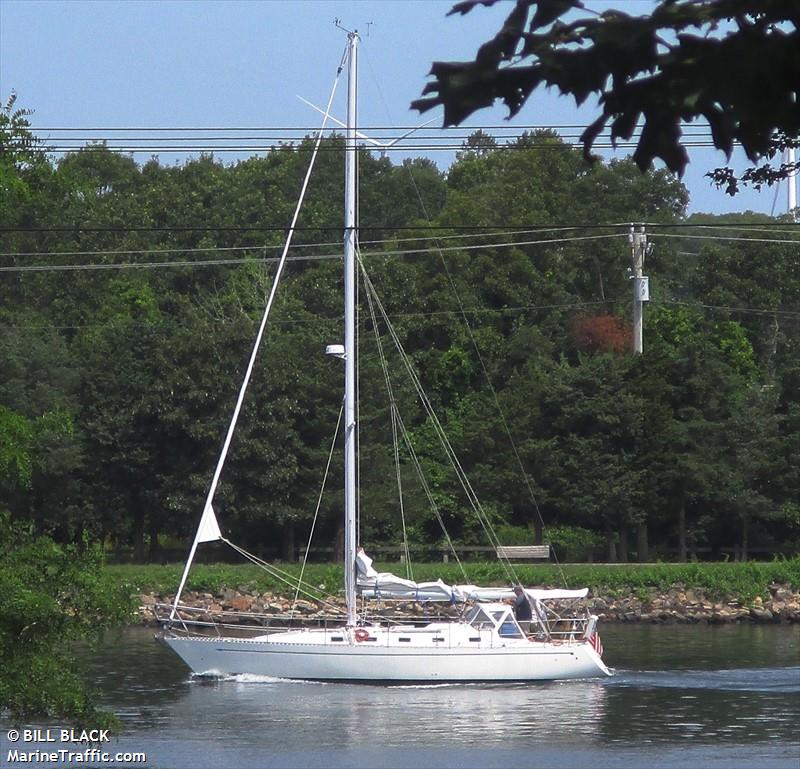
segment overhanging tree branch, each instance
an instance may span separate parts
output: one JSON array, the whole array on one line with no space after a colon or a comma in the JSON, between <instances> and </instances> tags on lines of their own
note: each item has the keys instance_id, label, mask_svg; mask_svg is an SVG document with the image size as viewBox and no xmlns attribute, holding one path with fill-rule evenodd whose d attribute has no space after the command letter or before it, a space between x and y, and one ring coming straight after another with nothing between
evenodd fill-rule
<instances>
[{"instance_id":1,"label":"overhanging tree branch","mask_svg":"<svg viewBox=\"0 0 800 769\"><path fill-rule=\"evenodd\" d=\"M430 73L433 79L412 106L422 112L440 105L444 107L444 125L455 125L500 99L514 117L538 87L556 87L563 95L571 95L579 106L594 95L600 114L581 135L585 156L591 160L594 143L606 131L612 143L639 135L633 158L642 171L658 159L679 176L684 172L689 157L681 142L683 123L706 120L715 146L729 158L735 145L740 145L752 163L771 158L800 134L800 108L797 91L800 86L800 4L792 0L661 0L650 15L632 16L621 11L589 12L581 0L517 0L499 32L480 47L473 62L434 62ZM738 180L730 169L718 169L709 175L733 195L739 181L756 185L773 183L795 170L786 166L751 169ZM454 6L450 13L466 14L479 5L492 6L498 0L467 0Z\"/></svg>"}]
</instances>

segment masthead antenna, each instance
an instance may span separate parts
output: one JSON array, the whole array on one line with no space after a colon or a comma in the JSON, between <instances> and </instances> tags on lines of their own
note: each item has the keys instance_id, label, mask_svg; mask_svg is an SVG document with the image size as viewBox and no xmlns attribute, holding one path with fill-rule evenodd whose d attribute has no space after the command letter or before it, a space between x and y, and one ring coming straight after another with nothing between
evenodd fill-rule
<instances>
[{"instance_id":1,"label":"masthead antenna","mask_svg":"<svg viewBox=\"0 0 800 769\"><path fill-rule=\"evenodd\" d=\"M333 22L335 26L345 32L349 35L356 35L358 34L357 30L350 30L343 26L340 19L336 17Z\"/></svg>"}]
</instances>

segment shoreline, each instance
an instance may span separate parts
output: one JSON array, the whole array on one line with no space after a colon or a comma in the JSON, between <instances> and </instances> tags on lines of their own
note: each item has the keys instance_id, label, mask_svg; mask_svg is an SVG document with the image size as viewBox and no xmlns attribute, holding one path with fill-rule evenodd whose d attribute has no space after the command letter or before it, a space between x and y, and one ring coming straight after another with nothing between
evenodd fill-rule
<instances>
[{"instance_id":1,"label":"shoreline","mask_svg":"<svg viewBox=\"0 0 800 769\"><path fill-rule=\"evenodd\" d=\"M572 603L571 608L580 611L587 609L598 616L601 623L698 624L706 625L739 623L760 624L800 624L800 591L793 590L789 584L772 583L768 588L769 598L758 596L749 602L734 594L724 596L712 595L708 590L675 585L666 591L639 588L626 591L614 590L614 597L590 594L587 598ZM273 592L260 593L226 588L215 592L188 591L182 604L197 609L198 620L209 621L214 617L223 616L226 623L248 626L264 624L247 618L249 613L278 618L291 612L291 599ZM136 617L131 624L157 625L155 609L158 604L171 604L175 595L153 592L145 592L137 595ZM379 618L391 619L398 615L424 617L437 610L443 613L452 611L448 605L440 605L427 610L418 603L402 602L396 604L378 604L372 613ZM343 609L339 598L328 598L326 603L298 600L294 612L295 618L302 621L316 621L331 616L331 609Z\"/></svg>"}]
</instances>

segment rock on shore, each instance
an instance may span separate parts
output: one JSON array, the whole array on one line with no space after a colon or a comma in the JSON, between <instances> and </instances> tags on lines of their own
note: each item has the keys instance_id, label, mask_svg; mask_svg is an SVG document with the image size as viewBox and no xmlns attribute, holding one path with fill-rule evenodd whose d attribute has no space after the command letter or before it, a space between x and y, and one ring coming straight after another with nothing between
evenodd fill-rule
<instances>
[{"instance_id":1,"label":"rock on shore","mask_svg":"<svg viewBox=\"0 0 800 769\"><path fill-rule=\"evenodd\" d=\"M577 603L580 611L586 608L598 615L603 622L621 622L671 624L782 623L800 623L800 592L793 591L789 585L771 584L767 595L746 602L735 596L713 596L701 589L675 585L667 592L637 589L621 595L615 590L613 596L593 595ZM274 624L275 619L285 619L293 607L291 599L277 594L250 592L245 585L235 589L225 589L216 593L190 592L184 594L182 604L196 609L194 618L206 622L223 618L226 623L247 625L258 624ZM305 621L319 619L343 612L340 599L330 598L323 602L298 600L294 610L294 619ZM426 608L413 603L379 605L373 613L388 619L397 615L415 615L423 617L426 611L448 613L452 611L446 604ZM175 596L148 593L139 595L139 621L145 624L155 624L158 605L170 604ZM157 614L162 617L169 613L162 608ZM262 615L254 621L253 614Z\"/></svg>"}]
</instances>

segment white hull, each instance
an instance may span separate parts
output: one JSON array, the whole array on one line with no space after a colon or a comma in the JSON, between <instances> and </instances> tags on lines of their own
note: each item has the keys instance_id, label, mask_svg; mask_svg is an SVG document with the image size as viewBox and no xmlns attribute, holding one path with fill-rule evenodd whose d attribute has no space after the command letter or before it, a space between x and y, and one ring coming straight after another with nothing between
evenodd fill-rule
<instances>
[{"instance_id":1,"label":"white hull","mask_svg":"<svg viewBox=\"0 0 800 769\"><path fill-rule=\"evenodd\" d=\"M591 645L585 642L559 643L513 640L507 643L477 642L473 647L458 644L426 645L423 637L420 642L402 646L388 633L378 633L373 643L363 643L352 640L347 631L337 631L343 642L332 642L330 630L281 632L253 639L194 636L168 636L163 639L184 661L195 674L229 675L246 674L292 679L358 682L495 682L554 680L605 676L611 674Z\"/></svg>"}]
</instances>

